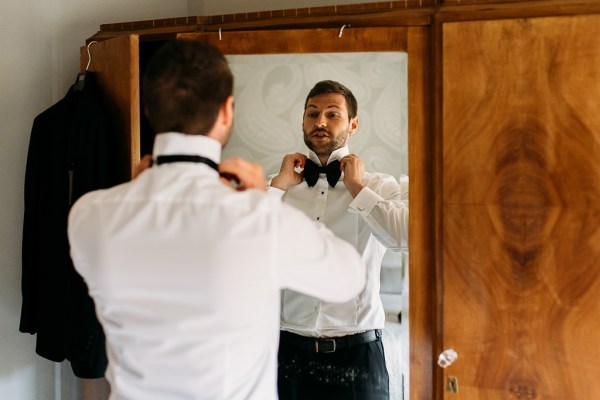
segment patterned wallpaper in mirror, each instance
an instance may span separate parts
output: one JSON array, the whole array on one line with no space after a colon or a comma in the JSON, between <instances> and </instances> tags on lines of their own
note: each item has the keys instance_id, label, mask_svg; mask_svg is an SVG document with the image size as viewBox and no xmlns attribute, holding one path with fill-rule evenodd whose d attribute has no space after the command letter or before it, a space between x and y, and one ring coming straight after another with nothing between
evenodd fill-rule
<instances>
[{"instance_id":1,"label":"patterned wallpaper in mirror","mask_svg":"<svg viewBox=\"0 0 600 400\"><path fill-rule=\"evenodd\" d=\"M351 89L358 101L359 129L349 142L350 151L357 154L364 160L367 170L389 173L397 178L401 175L408 175L407 132L407 54L398 52L363 53L284 54L264 55L227 55L235 80L235 118L233 135L223 153L223 157L240 156L262 165L266 175L278 173L283 154L297 152L306 154L307 149L303 142L301 127L304 101L307 94L316 82L327 79L339 81Z\"/></svg>"}]
</instances>

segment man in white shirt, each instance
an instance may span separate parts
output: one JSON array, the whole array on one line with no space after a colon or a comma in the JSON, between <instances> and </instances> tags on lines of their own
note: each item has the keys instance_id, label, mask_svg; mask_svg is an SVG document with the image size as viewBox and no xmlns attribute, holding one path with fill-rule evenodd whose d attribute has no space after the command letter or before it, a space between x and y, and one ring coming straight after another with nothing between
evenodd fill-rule
<instances>
[{"instance_id":1,"label":"man in white shirt","mask_svg":"<svg viewBox=\"0 0 600 400\"><path fill-rule=\"evenodd\" d=\"M232 76L225 58L216 48L202 42L177 40L170 42L156 52L146 70L142 88L145 111L157 134L153 150L153 166L141 172L133 181L106 190L91 192L77 201L70 212L68 230L72 257L77 271L84 277L106 335L109 361L107 378L111 386L111 399L228 399L277 399L276 368L279 333L280 289L286 288L335 301L347 301L365 286L365 269L356 250L319 223L314 223L298 210L265 193L266 182L261 167L239 158L220 162L221 151L231 132L233 117Z\"/></svg>"},{"instance_id":2,"label":"man in white shirt","mask_svg":"<svg viewBox=\"0 0 600 400\"><path fill-rule=\"evenodd\" d=\"M348 139L358 131L357 101L348 87L334 81L323 81L316 84L307 96L303 118L304 141L309 149L308 156L298 153L285 155L279 174L271 179L268 190L281 196L284 202L304 211L310 218L323 222L337 235L355 246L367 266L367 284L361 293L344 303L334 304L325 299L300 293L291 288L282 292L281 333L279 355L278 388L280 399L389 399L389 381L381 337L385 316L379 293L381 261L387 248L397 251L407 248L408 234L408 194L393 177L385 174L365 172L363 160L348 150Z\"/></svg>"}]
</instances>

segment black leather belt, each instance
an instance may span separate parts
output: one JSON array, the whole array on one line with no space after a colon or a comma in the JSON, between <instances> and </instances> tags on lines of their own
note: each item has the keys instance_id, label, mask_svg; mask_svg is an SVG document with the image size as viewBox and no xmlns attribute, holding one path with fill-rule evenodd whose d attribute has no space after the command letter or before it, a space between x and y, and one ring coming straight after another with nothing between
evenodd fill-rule
<instances>
[{"instance_id":1,"label":"black leather belt","mask_svg":"<svg viewBox=\"0 0 600 400\"><path fill-rule=\"evenodd\" d=\"M332 353L338 350L349 348L357 345L371 342L380 339L382 335L382 330L372 330L364 332L345 336L329 338L321 338L307 337L284 331L280 331L280 344L284 345L293 346L310 352L319 353Z\"/></svg>"}]
</instances>

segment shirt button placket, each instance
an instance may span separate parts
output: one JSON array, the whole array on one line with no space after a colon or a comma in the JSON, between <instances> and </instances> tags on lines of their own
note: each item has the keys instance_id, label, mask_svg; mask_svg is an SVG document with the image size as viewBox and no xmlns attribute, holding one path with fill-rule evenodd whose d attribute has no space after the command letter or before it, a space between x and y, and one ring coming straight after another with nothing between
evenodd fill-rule
<instances>
[{"instance_id":1,"label":"shirt button placket","mask_svg":"<svg viewBox=\"0 0 600 400\"><path fill-rule=\"evenodd\" d=\"M315 185L318 193L317 197L315 200L315 219L318 221L324 220L323 219L326 207L327 197L328 184L326 179L319 179Z\"/></svg>"}]
</instances>

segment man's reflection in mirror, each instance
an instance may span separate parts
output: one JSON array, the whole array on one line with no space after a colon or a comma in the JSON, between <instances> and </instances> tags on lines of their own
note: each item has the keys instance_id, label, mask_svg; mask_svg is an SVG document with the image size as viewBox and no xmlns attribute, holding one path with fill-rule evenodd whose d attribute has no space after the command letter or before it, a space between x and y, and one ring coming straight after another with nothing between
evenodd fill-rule
<instances>
[{"instance_id":1,"label":"man's reflection in mirror","mask_svg":"<svg viewBox=\"0 0 600 400\"><path fill-rule=\"evenodd\" d=\"M387 248L396 251L407 248L408 232L408 200L405 191L393 176L377 172L365 171L364 163L359 155L351 153L349 147L350 138L359 132L356 98L342 83L327 80L319 82L311 89L305 101L302 128L308 154L295 153L284 155L279 173L270 180L268 190L281 196L283 201L305 212L310 218L322 222L337 235L356 247L367 267L367 282L363 291L348 302L335 304L289 290L282 290L281 330L279 353L278 388L280 399L389 399L389 381L382 339L385 317L384 309L379 295L381 263ZM322 279L317 273L312 279Z\"/></svg>"}]
</instances>

